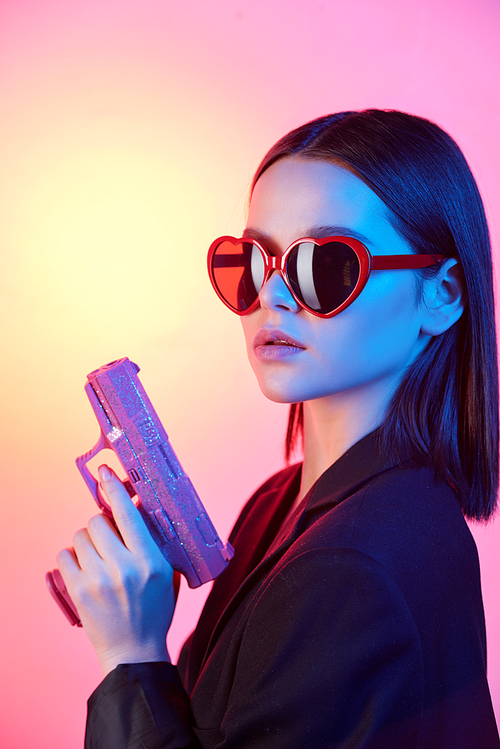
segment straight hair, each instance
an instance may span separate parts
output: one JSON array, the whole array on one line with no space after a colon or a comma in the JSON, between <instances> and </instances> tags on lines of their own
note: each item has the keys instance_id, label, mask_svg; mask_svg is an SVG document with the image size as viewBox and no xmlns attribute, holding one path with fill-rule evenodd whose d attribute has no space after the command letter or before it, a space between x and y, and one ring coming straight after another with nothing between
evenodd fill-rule
<instances>
[{"instance_id":1,"label":"straight hair","mask_svg":"<svg viewBox=\"0 0 500 749\"><path fill-rule=\"evenodd\" d=\"M423 118L397 111L371 110L343 112L318 118L288 133L269 150L256 172L251 190L265 170L278 160L292 155L349 166L378 195L388 208L388 217L394 227L416 253L438 253L458 261L461 269L465 295L465 309L460 319L445 332L432 338L426 348L406 372L388 408L378 434L379 446L389 461L433 467L437 477L454 487L465 517L480 520L490 517L496 506L498 482L499 431L498 422L498 376L492 265L489 235L483 204L476 183L465 158L455 141L437 125ZM284 452L288 462L303 431L303 404L291 404ZM435 267L418 271L417 294L421 301L422 280L436 272Z\"/></svg>"}]
</instances>

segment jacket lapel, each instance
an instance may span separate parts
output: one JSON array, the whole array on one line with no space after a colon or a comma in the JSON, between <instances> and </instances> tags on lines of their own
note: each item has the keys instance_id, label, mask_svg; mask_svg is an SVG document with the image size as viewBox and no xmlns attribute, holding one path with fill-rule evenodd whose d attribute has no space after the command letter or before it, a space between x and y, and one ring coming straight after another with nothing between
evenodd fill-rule
<instances>
[{"instance_id":1,"label":"jacket lapel","mask_svg":"<svg viewBox=\"0 0 500 749\"><path fill-rule=\"evenodd\" d=\"M274 566L296 540L316 519L354 493L376 476L393 466L381 457L377 448L375 433L371 433L353 446L319 478L276 538L271 541L266 540L268 548L261 560L248 573L243 580L234 569L235 576L230 596L226 598L227 604L213 629L201 666L205 662L226 624L251 591ZM281 508L279 515L283 520L298 490L296 473L286 484L286 491L280 494L274 505L275 514L277 506ZM258 502L255 507L257 515L261 506ZM274 533L276 533L276 522L274 522ZM238 576L241 582L236 586ZM227 572L232 568L229 564ZM289 490L293 487L293 493Z\"/></svg>"}]
</instances>

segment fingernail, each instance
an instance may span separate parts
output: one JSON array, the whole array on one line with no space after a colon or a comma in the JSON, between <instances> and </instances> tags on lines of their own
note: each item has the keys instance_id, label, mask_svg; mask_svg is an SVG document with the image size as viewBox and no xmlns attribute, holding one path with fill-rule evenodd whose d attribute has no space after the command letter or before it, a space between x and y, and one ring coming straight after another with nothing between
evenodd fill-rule
<instances>
[{"instance_id":1,"label":"fingernail","mask_svg":"<svg viewBox=\"0 0 500 749\"><path fill-rule=\"evenodd\" d=\"M101 481L107 481L112 478L112 473L107 465L103 465L98 468L99 476Z\"/></svg>"}]
</instances>

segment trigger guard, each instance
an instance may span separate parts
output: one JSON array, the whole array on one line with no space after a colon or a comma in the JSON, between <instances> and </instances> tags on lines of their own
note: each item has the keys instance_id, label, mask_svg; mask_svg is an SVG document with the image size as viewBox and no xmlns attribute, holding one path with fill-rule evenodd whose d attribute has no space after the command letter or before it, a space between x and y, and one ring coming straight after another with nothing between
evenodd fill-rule
<instances>
[{"instance_id":1,"label":"trigger guard","mask_svg":"<svg viewBox=\"0 0 500 749\"><path fill-rule=\"evenodd\" d=\"M110 444L104 433L101 431L100 438L94 447L89 451L76 459L76 464L96 503L103 514L112 519L113 517L112 511L109 505L104 498L100 490L99 483L87 467L87 462L97 455L102 449L111 448Z\"/></svg>"}]
</instances>

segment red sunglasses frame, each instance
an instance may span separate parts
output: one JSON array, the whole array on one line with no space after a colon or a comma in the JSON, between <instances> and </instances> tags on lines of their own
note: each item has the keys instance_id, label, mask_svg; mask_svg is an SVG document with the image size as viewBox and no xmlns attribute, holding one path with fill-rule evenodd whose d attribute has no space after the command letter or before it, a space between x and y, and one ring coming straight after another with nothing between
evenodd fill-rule
<instances>
[{"instance_id":1,"label":"red sunglasses frame","mask_svg":"<svg viewBox=\"0 0 500 749\"><path fill-rule=\"evenodd\" d=\"M279 272L292 296L299 306L315 316L323 318L329 318L338 314L351 304L360 294L367 282L372 270L418 269L431 266L444 261L446 257L440 254L372 255L362 242L354 238L343 236L333 236L317 239L306 237L295 240L285 251L281 256L271 255L260 242L250 237L236 238L229 236L222 236L213 241L209 248L207 260L209 276L213 287L217 295L226 306L237 315L242 316L249 314L255 310L259 303L260 291L253 303L246 310L239 310L233 307L223 296L219 290L214 275L214 265L213 261L218 247L224 242L228 242L236 247L239 243L251 243L257 247L261 253L264 263L265 270L261 290L274 270ZM354 251L359 261L360 267L360 274L355 287L347 299L338 307L328 313L320 313L306 306L295 294L288 278L286 269L287 259L291 251L299 244L306 242L313 243L319 246L332 242L342 242Z\"/></svg>"}]
</instances>

